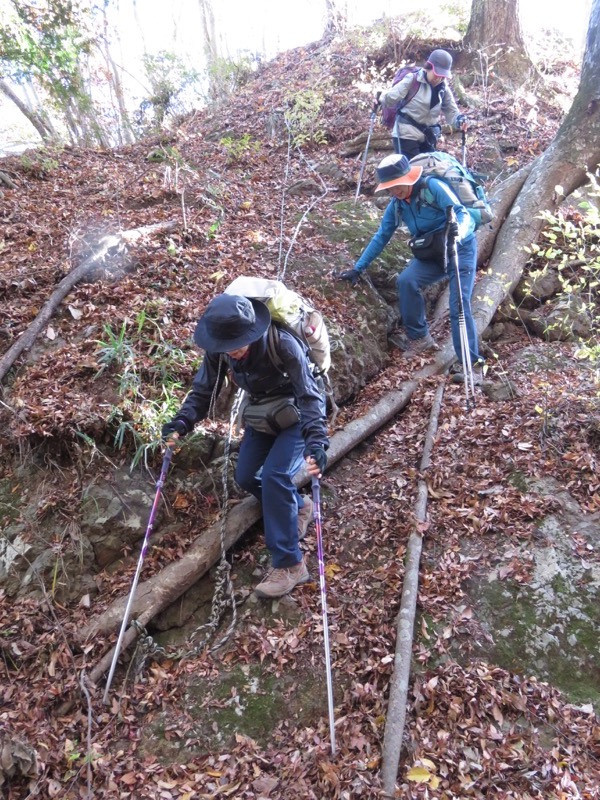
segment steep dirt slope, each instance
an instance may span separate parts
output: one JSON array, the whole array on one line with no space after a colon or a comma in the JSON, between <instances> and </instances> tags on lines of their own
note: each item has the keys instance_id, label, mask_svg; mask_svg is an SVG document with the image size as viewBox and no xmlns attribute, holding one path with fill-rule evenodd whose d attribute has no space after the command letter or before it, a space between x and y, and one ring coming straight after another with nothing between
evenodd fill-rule
<instances>
[{"instance_id":1,"label":"steep dirt slope","mask_svg":"<svg viewBox=\"0 0 600 800\"><path fill-rule=\"evenodd\" d=\"M347 226L343 203L352 204L359 161L342 155L346 142L366 132L370 100L356 85L373 67L386 80L393 71L391 47L372 52L348 44L300 48L266 64L232 104L182 121L173 133L112 153L71 150L6 159L1 164L18 186L2 196L1 342L5 351L27 327L63 275L91 254L101 236L173 219L177 229L111 251L90 279L72 292L29 354L19 359L5 382L1 413L0 499L7 526L21 525L23 537L46 537L56 558L29 571L30 597L0 596L2 678L0 716L1 780L7 800L30 797L241 798L374 798L380 795L378 773L407 537L412 527L418 463L436 379L425 381L407 412L324 477L322 488L339 754L329 757L319 591L314 582L274 605L255 603L248 592L266 562L259 525L231 554L240 620L228 645L214 652L191 653L186 636L205 619L213 585L205 583L158 623L162 645L184 644L188 659L146 657L143 671L119 669L109 707L84 679L112 641L101 636L80 649L76 633L97 609L128 590L138 552L127 544L124 561L97 573L88 593L69 601L61 597L62 566L79 551L82 493L130 465L140 439L154 437L161 404L180 400L199 360L189 338L202 306L238 274L276 275L285 264L287 280L318 302L335 329L356 334L357 308L371 296L334 283L332 270L350 262L361 243L323 233ZM556 510L556 498L534 492L526 479L551 475L565 485L588 518L599 513L598 428L589 420L594 388L567 345L559 345L538 369L510 368L516 394L501 404L482 395L475 409L466 413L460 387L448 387L429 481L430 519L427 525L406 744L400 772L401 797L595 798L600 781L597 720L587 703L578 705L536 676L532 663L497 663L483 645L493 634L479 618L467 588L494 569L511 589L530 580L540 520ZM538 125L524 124L517 98L497 96L491 117L473 106L470 115L480 125L469 138L469 157L485 169L495 163L508 173L545 148L561 116L553 106L538 105ZM200 496L180 473L166 488L168 534L154 541L143 577L177 557L200 523L216 517L216 491L206 487ZM377 378L340 411L336 428L359 414L413 370L392 350ZM319 98L324 106L315 125L304 122L302 151L289 147L283 111ZM597 546L573 529L569 540L588 584L597 569ZM497 379L529 339L517 329L512 340L496 343L490 374ZM151 494L160 456L155 448L140 479ZM316 575L316 540L311 530L306 546L312 573ZM365 217L375 226L378 212L361 199ZM138 411L149 401L155 416L144 419ZM211 433L225 432L223 420L208 425ZM420 59L431 47L424 42L413 54ZM372 189L372 160L364 191Z\"/></svg>"}]
</instances>

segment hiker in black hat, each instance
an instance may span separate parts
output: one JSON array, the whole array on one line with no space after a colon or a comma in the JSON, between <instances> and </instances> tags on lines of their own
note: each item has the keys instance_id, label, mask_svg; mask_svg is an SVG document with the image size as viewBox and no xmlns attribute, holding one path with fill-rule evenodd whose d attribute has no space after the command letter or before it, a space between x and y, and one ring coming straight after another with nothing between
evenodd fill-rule
<instances>
[{"instance_id":1,"label":"hiker in black hat","mask_svg":"<svg viewBox=\"0 0 600 800\"><path fill-rule=\"evenodd\" d=\"M465 115L460 113L448 81L451 77L452 55L443 49L436 49L430 55L423 68L417 71L408 72L399 82L380 94L375 103L379 103L385 108L400 107L397 112L392 134L395 152L405 154L409 159L421 153L435 151L441 132L440 117L443 112L447 122L457 130L467 130Z\"/></svg>"},{"instance_id":2,"label":"hiker in black hat","mask_svg":"<svg viewBox=\"0 0 600 800\"><path fill-rule=\"evenodd\" d=\"M299 539L304 535L312 517L312 500L298 493L292 479L304 462L310 475L320 477L326 466L328 442L324 400L312 372L306 349L292 334L280 328L278 352L285 370L277 369L268 356L267 339L271 318L268 308L260 301L230 294L221 294L210 302L198 323L194 335L194 342L206 352L189 394L173 420L163 426L162 436L169 444L193 430L194 425L208 415L229 370L236 385L246 391L251 398L235 471L236 482L261 502L266 544L271 554L272 568L254 591L260 597L270 598L282 596L310 578L307 567L299 547ZM266 406L258 401L274 400Z\"/></svg>"},{"instance_id":3,"label":"hiker in black hat","mask_svg":"<svg viewBox=\"0 0 600 800\"><path fill-rule=\"evenodd\" d=\"M460 302L457 276L444 252L447 247L447 234L456 240L460 290L474 379L477 384L482 384L484 360L479 354L477 330L471 311L471 298L475 281L477 257L477 244L474 221L463 204L444 182L431 176L423 186L421 166L413 165L403 154L393 154L383 158L376 171L378 182L375 192L388 191L391 196L379 228L353 267L341 273L338 278L356 285L361 275L384 249L400 225L404 224L415 238L424 240L426 234L432 234L428 252L419 252L413 244L413 257L397 277L400 316L406 333L389 337L390 341L405 352L408 357L431 353L439 348L429 332L422 289L447 277L449 281L449 306L452 340L458 364L462 363L461 341L459 325ZM446 209L452 207L456 220L446 232L447 221ZM458 383L463 381L464 375L458 370L451 380Z\"/></svg>"}]
</instances>

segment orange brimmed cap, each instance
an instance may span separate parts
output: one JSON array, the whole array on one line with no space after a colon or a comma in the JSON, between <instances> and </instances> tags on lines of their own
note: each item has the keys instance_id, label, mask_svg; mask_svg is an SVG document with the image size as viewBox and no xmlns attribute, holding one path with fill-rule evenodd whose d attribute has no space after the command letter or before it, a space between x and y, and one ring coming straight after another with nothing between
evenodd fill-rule
<instances>
[{"instance_id":1,"label":"orange brimmed cap","mask_svg":"<svg viewBox=\"0 0 600 800\"><path fill-rule=\"evenodd\" d=\"M412 166L405 155L395 154L384 157L376 169L376 173L379 183L374 192L379 192L398 185L405 185L410 186L415 184L421 176L422 172L422 167L418 166Z\"/></svg>"}]
</instances>

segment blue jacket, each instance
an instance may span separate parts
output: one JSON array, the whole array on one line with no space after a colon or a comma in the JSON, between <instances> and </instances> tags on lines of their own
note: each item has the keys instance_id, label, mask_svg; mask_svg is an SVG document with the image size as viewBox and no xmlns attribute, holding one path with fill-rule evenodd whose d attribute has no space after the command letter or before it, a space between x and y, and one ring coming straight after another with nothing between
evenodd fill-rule
<instances>
[{"instance_id":1,"label":"blue jacket","mask_svg":"<svg viewBox=\"0 0 600 800\"><path fill-rule=\"evenodd\" d=\"M393 197L385 211L379 228L354 266L359 273L365 271L374 259L379 256L392 237L397 228L404 223L412 236L420 235L425 233L444 229L446 225L446 207L452 206L456 215L459 231L458 242L466 242L474 236L475 224L470 214L446 184L438 179L430 177L425 182L422 178L415 184L408 200L399 200Z\"/></svg>"},{"instance_id":2,"label":"blue jacket","mask_svg":"<svg viewBox=\"0 0 600 800\"><path fill-rule=\"evenodd\" d=\"M262 338L251 344L248 355L243 360L235 360L224 354L206 351L203 362L194 379L192 387L179 411L172 421L184 423L187 434L193 429L194 425L208 415L212 401L219 393L229 367L234 383L254 397L285 395L295 397L301 416L301 428L306 447L319 446L328 449L328 439L323 399L311 370L307 352L293 335L280 328L278 353L281 358L285 372L278 369L269 358L267 350L267 332Z\"/></svg>"}]
</instances>

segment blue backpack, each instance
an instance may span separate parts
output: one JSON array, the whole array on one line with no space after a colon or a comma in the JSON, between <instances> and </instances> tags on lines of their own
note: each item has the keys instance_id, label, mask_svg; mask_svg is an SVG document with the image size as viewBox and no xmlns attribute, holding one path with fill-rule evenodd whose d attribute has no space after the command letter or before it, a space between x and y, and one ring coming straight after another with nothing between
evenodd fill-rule
<instances>
[{"instance_id":1,"label":"blue backpack","mask_svg":"<svg viewBox=\"0 0 600 800\"><path fill-rule=\"evenodd\" d=\"M426 204L432 205L433 197L427 187L427 179L433 177L446 183L469 212L474 221L476 229L493 220L493 213L481 181L454 157L446 152L435 151L417 155L410 160L411 165L423 167L422 201Z\"/></svg>"}]
</instances>

